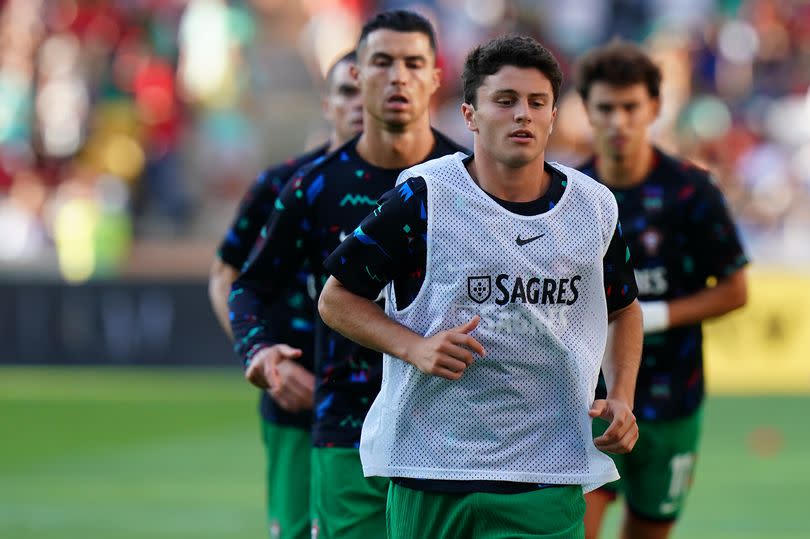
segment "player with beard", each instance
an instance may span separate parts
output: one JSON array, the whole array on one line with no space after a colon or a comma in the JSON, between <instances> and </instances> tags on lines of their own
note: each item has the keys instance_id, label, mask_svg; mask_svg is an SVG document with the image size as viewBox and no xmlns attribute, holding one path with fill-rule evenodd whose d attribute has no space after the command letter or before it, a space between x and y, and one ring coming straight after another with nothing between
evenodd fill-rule
<instances>
[{"instance_id":1,"label":"player with beard","mask_svg":"<svg viewBox=\"0 0 810 539\"><path fill-rule=\"evenodd\" d=\"M629 43L615 42L586 54L578 64L576 84L594 132L595 158L578 168L610 188L619 204L619 217L633 258L644 320L644 345L635 398L635 412L639 425L640 439L632 454L613 456L623 479L587 495L586 531L589 538L597 538L605 508L619 490L624 496L626 509L621 535L624 539L664 539L669 535L681 511L692 480L700 431L704 390L701 322L741 307L746 301L745 257L722 195L705 171L665 153L651 143L648 131L660 108L661 71L641 49ZM601 434L606 424L594 422L594 434ZM706 286L713 278L715 286Z\"/></svg>"},{"instance_id":2,"label":"player with beard","mask_svg":"<svg viewBox=\"0 0 810 539\"><path fill-rule=\"evenodd\" d=\"M288 394L272 394L262 389L259 407L266 458L266 496L268 523L272 537L308 539L310 533L309 518L309 484L299 479L309 476L310 464L309 454L313 394L314 305L307 291L307 272L301 272L278 301L269 306L265 316L284 341L303 351L297 361L286 362L278 367L278 376L286 381L285 385L296 389ZM326 75L323 108L324 116L333 126L328 142L311 151L265 170L243 198L233 222L219 248L211 269L209 283L209 298L220 323L227 334L231 335L227 303L232 283L237 277L271 212L278 194L289 179L300 167L323 157L355 136L362 130L362 107L357 82L349 73L356 57L353 50L335 62Z\"/></svg>"},{"instance_id":3,"label":"player with beard","mask_svg":"<svg viewBox=\"0 0 810 539\"><path fill-rule=\"evenodd\" d=\"M249 365L247 375L256 386L286 391L275 372L281 365L300 356L301 351L283 342L261 315L263 307L275 301L305 263L310 263L318 291L328 277L321 262L377 203L379 197L394 186L398 174L406 167L460 150L459 146L430 127L428 101L439 85L434 32L427 19L405 10L380 13L364 25L358 43L355 73L362 93L364 132L291 182L281 192L263 234L263 244L253 254L243 274L235 281L229 304L236 347ZM369 407L381 384L381 354L359 346L319 323L316 330L316 368L312 463L312 537L384 537L388 480L363 477L358 452L360 429Z\"/></svg>"}]
</instances>

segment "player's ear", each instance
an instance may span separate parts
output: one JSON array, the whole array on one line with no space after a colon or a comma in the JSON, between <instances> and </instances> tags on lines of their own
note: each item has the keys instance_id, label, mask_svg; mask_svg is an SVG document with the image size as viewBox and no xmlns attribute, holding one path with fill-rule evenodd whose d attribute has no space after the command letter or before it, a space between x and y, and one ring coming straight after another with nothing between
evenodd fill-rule
<instances>
[{"instance_id":1,"label":"player's ear","mask_svg":"<svg viewBox=\"0 0 810 539\"><path fill-rule=\"evenodd\" d=\"M461 112L468 130L474 132L478 132L477 123L476 123L474 106L468 103L462 103L461 108Z\"/></svg>"},{"instance_id":2,"label":"player's ear","mask_svg":"<svg viewBox=\"0 0 810 539\"><path fill-rule=\"evenodd\" d=\"M658 118L658 117L660 113L661 105L661 101L660 96L658 97L652 98L652 104L653 118Z\"/></svg>"},{"instance_id":3,"label":"player's ear","mask_svg":"<svg viewBox=\"0 0 810 539\"><path fill-rule=\"evenodd\" d=\"M433 68L432 74L433 90L434 92L440 87L441 83L441 78L442 72L441 68Z\"/></svg>"},{"instance_id":4,"label":"player's ear","mask_svg":"<svg viewBox=\"0 0 810 539\"><path fill-rule=\"evenodd\" d=\"M351 63L349 67L349 73L351 78L356 81L359 81L359 70L356 64L355 63Z\"/></svg>"},{"instance_id":5,"label":"player's ear","mask_svg":"<svg viewBox=\"0 0 810 539\"><path fill-rule=\"evenodd\" d=\"M549 134L551 134L553 130L556 119L558 108L555 106L553 109L552 114L552 118L549 127Z\"/></svg>"},{"instance_id":6,"label":"player's ear","mask_svg":"<svg viewBox=\"0 0 810 539\"><path fill-rule=\"evenodd\" d=\"M321 99L321 103L322 111L324 117L327 121L332 122L333 120L332 114L332 110L330 106L330 100L328 95L324 95Z\"/></svg>"}]
</instances>

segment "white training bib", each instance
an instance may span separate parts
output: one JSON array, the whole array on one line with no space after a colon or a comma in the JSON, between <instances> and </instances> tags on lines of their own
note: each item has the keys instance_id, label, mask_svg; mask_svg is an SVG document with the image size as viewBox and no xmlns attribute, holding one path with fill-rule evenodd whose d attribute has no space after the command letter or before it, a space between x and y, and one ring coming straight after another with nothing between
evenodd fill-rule
<instances>
[{"instance_id":1,"label":"white training bib","mask_svg":"<svg viewBox=\"0 0 810 539\"><path fill-rule=\"evenodd\" d=\"M400 359L384 354L382 388L364 421L360 450L365 475L453 480L493 480L582 485L586 491L618 478L613 461L593 446L589 414L606 341L607 311L603 279L603 260L619 217L616 202L607 188L572 168L552 164L567 177L567 186L557 206L538 216L520 216L502 207L474 184L458 153L421 164L402 173L398 182L421 175L428 185L427 266L424 284L412 304L398 311L393 283L387 285L386 312L393 319L425 337L465 323L478 313L483 320L472 334L487 350L486 358L476 358L457 382L426 374Z\"/></svg>"}]
</instances>

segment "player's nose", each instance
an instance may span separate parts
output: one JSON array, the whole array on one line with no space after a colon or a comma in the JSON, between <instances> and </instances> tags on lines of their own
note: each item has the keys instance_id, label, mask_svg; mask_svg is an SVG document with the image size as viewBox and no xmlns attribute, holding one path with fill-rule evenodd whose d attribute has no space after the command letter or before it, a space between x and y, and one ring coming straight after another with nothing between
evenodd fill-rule
<instances>
[{"instance_id":1,"label":"player's nose","mask_svg":"<svg viewBox=\"0 0 810 539\"><path fill-rule=\"evenodd\" d=\"M609 117L609 121L610 125L616 128L620 128L626 125L627 121L627 114L619 110L614 110Z\"/></svg>"},{"instance_id":2,"label":"player's nose","mask_svg":"<svg viewBox=\"0 0 810 539\"><path fill-rule=\"evenodd\" d=\"M521 101L515 105L514 114L514 118L516 122L521 123L530 123L532 119L531 120L530 108L528 102Z\"/></svg>"},{"instance_id":3,"label":"player's nose","mask_svg":"<svg viewBox=\"0 0 810 539\"><path fill-rule=\"evenodd\" d=\"M393 61L389 69L389 75L390 79L393 84L404 84L407 79L407 73L408 71L405 65L404 61L398 61Z\"/></svg>"}]
</instances>

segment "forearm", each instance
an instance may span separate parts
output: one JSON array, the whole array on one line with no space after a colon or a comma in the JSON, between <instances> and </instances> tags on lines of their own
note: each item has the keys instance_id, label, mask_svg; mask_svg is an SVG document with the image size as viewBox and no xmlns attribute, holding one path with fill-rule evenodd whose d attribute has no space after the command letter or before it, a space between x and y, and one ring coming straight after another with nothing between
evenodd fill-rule
<instances>
[{"instance_id":1,"label":"forearm","mask_svg":"<svg viewBox=\"0 0 810 539\"><path fill-rule=\"evenodd\" d=\"M669 318L669 327L675 327L693 324L725 314L743 306L747 300L747 291L745 269L740 269L731 275L719 281L716 286L703 289L696 293L689 296L672 300L667 303Z\"/></svg>"},{"instance_id":2,"label":"forearm","mask_svg":"<svg viewBox=\"0 0 810 539\"><path fill-rule=\"evenodd\" d=\"M245 362L249 362L255 353L262 348L278 343L277 334L269 319L269 311L293 281L295 273L303 264L301 250L293 247L301 236L301 229L295 229L290 226L282 226L265 235L266 240L254 249L248 263L233 284L228 299L229 318L234 340L234 349Z\"/></svg>"},{"instance_id":3,"label":"forearm","mask_svg":"<svg viewBox=\"0 0 810 539\"><path fill-rule=\"evenodd\" d=\"M633 301L630 305L611 315L610 332L611 337L608 341L608 345L602 367L606 382L609 399L619 399L629 404L633 408L636 381L640 364L643 338L641 310L637 301Z\"/></svg>"},{"instance_id":4,"label":"forearm","mask_svg":"<svg viewBox=\"0 0 810 539\"><path fill-rule=\"evenodd\" d=\"M220 325L230 339L234 339L229 318L228 299L233 281L238 277L238 273L236 269L227 264L217 257L212 264L209 277L208 292L210 302L215 315Z\"/></svg>"},{"instance_id":5,"label":"forearm","mask_svg":"<svg viewBox=\"0 0 810 539\"><path fill-rule=\"evenodd\" d=\"M318 306L322 320L329 326L343 335L363 346L408 361L408 351L412 345L419 341L422 337L389 318L381 308L372 301L349 291L335 277L330 277L321 293Z\"/></svg>"},{"instance_id":6,"label":"forearm","mask_svg":"<svg viewBox=\"0 0 810 539\"><path fill-rule=\"evenodd\" d=\"M243 274L235 280L228 298L229 320L233 336L233 349L247 366L250 362L254 355L264 348L277 344L273 329L269 321L264 315L266 307L273 304L274 296L265 294L264 291L256 281L248 279Z\"/></svg>"}]
</instances>

